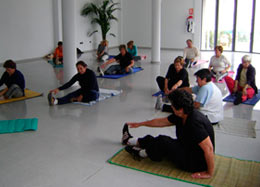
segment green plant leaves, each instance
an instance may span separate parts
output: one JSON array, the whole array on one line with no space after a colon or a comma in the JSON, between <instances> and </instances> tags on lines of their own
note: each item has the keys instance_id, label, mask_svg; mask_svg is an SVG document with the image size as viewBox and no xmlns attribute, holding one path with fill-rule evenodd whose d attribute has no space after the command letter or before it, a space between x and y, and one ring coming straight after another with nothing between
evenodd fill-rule
<instances>
[{"instance_id":1,"label":"green plant leaves","mask_svg":"<svg viewBox=\"0 0 260 187\"><path fill-rule=\"evenodd\" d=\"M91 24L97 24L99 25L101 29L102 39L105 40L108 33L111 27L110 25L112 20L118 21L116 20L118 20L113 14L113 12L120 9L119 7L115 7L121 3L115 3L111 0L104 0L101 5L97 5L93 3L88 3L84 5L82 10L81 13L82 16L92 16L91 19ZM88 35L91 36L95 33L99 31L95 30ZM110 35L115 37L115 34L110 33Z\"/></svg>"}]
</instances>

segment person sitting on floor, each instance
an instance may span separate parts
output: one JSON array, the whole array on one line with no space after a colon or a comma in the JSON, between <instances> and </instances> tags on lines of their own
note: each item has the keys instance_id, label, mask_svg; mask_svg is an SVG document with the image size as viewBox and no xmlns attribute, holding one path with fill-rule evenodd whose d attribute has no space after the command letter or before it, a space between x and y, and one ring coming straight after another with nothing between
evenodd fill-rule
<instances>
[{"instance_id":1,"label":"person sitting on floor","mask_svg":"<svg viewBox=\"0 0 260 187\"><path fill-rule=\"evenodd\" d=\"M187 87L179 88L185 90L196 95L196 98L194 103L194 107L202 112L210 121L212 125L216 125L217 124L222 120L223 120L223 113L222 98L222 94L219 88L212 82L211 81L211 75L208 69L202 69L193 74L197 77L197 81L198 85L193 87ZM162 111L165 112L173 112L171 106L170 106L166 104L161 104Z\"/></svg>"},{"instance_id":2,"label":"person sitting on floor","mask_svg":"<svg viewBox=\"0 0 260 187\"><path fill-rule=\"evenodd\" d=\"M207 116L211 123L214 125L218 123L222 120L223 120L223 111L222 98L222 94L220 90L211 80L211 74L209 70L207 69L201 69L194 74L196 77L198 85L190 88L186 87L187 88L182 88L180 89L184 89L190 93L194 93L196 96L195 102L194 103L194 107L200 110L203 114Z\"/></svg>"},{"instance_id":3,"label":"person sitting on floor","mask_svg":"<svg viewBox=\"0 0 260 187\"><path fill-rule=\"evenodd\" d=\"M210 72L211 70L212 78L213 76L216 80L216 82L223 79L224 77L228 75L228 71L231 65L230 63L224 55L222 55L223 51L223 47L221 46L216 46L215 49L215 55L211 57L209 67Z\"/></svg>"},{"instance_id":4,"label":"person sitting on floor","mask_svg":"<svg viewBox=\"0 0 260 187\"><path fill-rule=\"evenodd\" d=\"M126 123L123 128L122 144L126 145L125 150L129 153L136 159L149 158L153 161L161 161L166 158L179 168L189 172L194 172L191 176L194 178L199 178L204 179L212 177L214 172L214 149L215 145L214 140L214 131L210 122L207 117L197 110L194 106L192 95L184 90L178 90L173 91L169 96L169 99L174 113L167 117L163 118L159 118L148 121L133 123ZM148 135L142 138L134 138L129 132L128 126L131 128L137 128L142 126L149 127L159 127L159 128L172 126L176 125L176 134L177 138L173 138L168 136L162 135L155 137Z\"/></svg>"},{"instance_id":5,"label":"person sitting on floor","mask_svg":"<svg viewBox=\"0 0 260 187\"><path fill-rule=\"evenodd\" d=\"M184 48L183 57L185 61L185 66L186 68L196 64L199 57L199 50L194 46L193 45L191 38L190 40L189 38L186 42L187 46L188 47Z\"/></svg>"},{"instance_id":6,"label":"person sitting on floor","mask_svg":"<svg viewBox=\"0 0 260 187\"><path fill-rule=\"evenodd\" d=\"M53 63L57 65L60 64L64 63L63 62L63 44L60 40L58 43L58 45L54 52L53 57Z\"/></svg>"},{"instance_id":7,"label":"person sitting on floor","mask_svg":"<svg viewBox=\"0 0 260 187\"><path fill-rule=\"evenodd\" d=\"M165 78L161 76L158 76L156 79L158 85L161 91L163 91L166 97L167 97L167 95L178 88L184 87L188 87L190 86L189 81L188 73L186 69L182 66L184 66L184 62L183 57L179 56L175 58L174 63L169 66L167 73ZM157 99L155 107L156 109L160 109L161 105L161 101L162 97L158 96Z\"/></svg>"},{"instance_id":8,"label":"person sitting on floor","mask_svg":"<svg viewBox=\"0 0 260 187\"><path fill-rule=\"evenodd\" d=\"M108 52L108 42L107 40L103 40L99 45L97 51L97 60L101 61L105 62L104 61L108 60L109 57Z\"/></svg>"},{"instance_id":9,"label":"person sitting on floor","mask_svg":"<svg viewBox=\"0 0 260 187\"><path fill-rule=\"evenodd\" d=\"M132 40L128 42L127 45L127 50L132 56L135 62L136 61L137 61L141 60L141 56L138 56L138 51L136 45L134 45L134 40L133 42Z\"/></svg>"},{"instance_id":10,"label":"person sitting on floor","mask_svg":"<svg viewBox=\"0 0 260 187\"><path fill-rule=\"evenodd\" d=\"M16 63L12 60L7 60L4 64L3 66L6 70L3 74L0 80L0 88L4 83L6 86L6 88L0 91L0 97L4 96L4 99L8 99L21 97L25 95L24 91L25 87L25 80L23 75L20 71L16 69Z\"/></svg>"},{"instance_id":11,"label":"person sitting on floor","mask_svg":"<svg viewBox=\"0 0 260 187\"><path fill-rule=\"evenodd\" d=\"M255 83L255 76L256 72L254 67L251 64L251 60L250 56L246 55L242 57L242 62L239 66L237 70L237 74L235 80L235 82L231 77L227 76L224 78L230 93L236 95L236 99L234 100L234 104L237 105L247 100L247 99L251 99L254 95L258 93L258 90Z\"/></svg>"},{"instance_id":12,"label":"person sitting on floor","mask_svg":"<svg viewBox=\"0 0 260 187\"><path fill-rule=\"evenodd\" d=\"M120 53L121 54L119 54L113 58L109 60L103 64L99 67L98 66L98 71L100 74L100 76L104 76L104 74L108 75L119 74L123 74L130 73L132 72L132 68L134 65L134 61L132 55L126 51L126 46L124 45L120 45L119 47ZM103 69L108 65L114 62L118 62L120 64L116 65L114 65L110 66L104 73L102 69Z\"/></svg>"},{"instance_id":13,"label":"person sitting on floor","mask_svg":"<svg viewBox=\"0 0 260 187\"><path fill-rule=\"evenodd\" d=\"M78 73L72 77L72 79L68 82L62 86L53 90L52 89L48 95L48 101L50 106L57 105L55 104L60 105L69 103L74 102L88 102L97 100L99 97L99 89L96 76L94 72L91 70L87 68L87 64L83 61L79 61L76 65ZM72 86L72 85L78 81L81 88L61 98L55 98L54 99L53 94L57 94L59 91L64 90Z\"/></svg>"}]
</instances>

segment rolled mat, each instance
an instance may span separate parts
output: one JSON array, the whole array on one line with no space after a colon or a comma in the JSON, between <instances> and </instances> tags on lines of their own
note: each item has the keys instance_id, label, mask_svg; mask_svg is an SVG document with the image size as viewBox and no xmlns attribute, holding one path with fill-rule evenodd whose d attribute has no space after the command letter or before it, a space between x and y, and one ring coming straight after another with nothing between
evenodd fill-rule
<instances>
[{"instance_id":1,"label":"rolled mat","mask_svg":"<svg viewBox=\"0 0 260 187\"><path fill-rule=\"evenodd\" d=\"M251 105L255 105L260 99L260 90L258 90L258 95L257 93L254 97L243 102L241 103L244 104ZM223 101L228 102L234 102L235 98L236 98L235 95L230 95L226 97L223 99Z\"/></svg>"},{"instance_id":2,"label":"rolled mat","mask_svg":"<svg viewBox=\"0 0 260 187\"><path fill-rule=\"evenodd\" d=\"M197 60L197 62L191 66L193 67L206 63L208 63L208 60L204 60L200 59L201 60Z\"/></svg>"},{"instance_id":3,"label":"rolled mat","mask_svg":"<svg viewBox=\"0 0 260 187\"><path fill-rule=\"evenodd\" d=\"M167 178L189 183L195 184L203 186L226 187L243 187L248 186L253 187L260 186L260 162L243 160L238 159L234 158L217 155L215 155L215 167L214 176L209 179L195 179L191 177L192 173L181 170L175 167L171 162L167 161L158 162L154 162L147 158L140 161L134 160L131 155L123 149L117 153L110 159L107 161L111 164L123 167L132 169L154 175Z\"/></svg>"},{"instance_id":4,"label":"rolled mat","mask_svg":"<svg viewBox=\"0 0 260 187\"><path fill-rule=\"evenodd\" d=\"M7 133L13 133L27 131L36 131L38 126L38 119L36 118L29 118L27 119L6 120L0 120L0 134Z\"/></svg>"},{"instance_id":5,"label":"rolled mat","mask_svg":"<svg viewBox=\"0 0 260 187\"><path fill-rule=\"evenodd\" d=\"M7 103L19 101L29 99L36 97L42 96L44 94L40 93L27 89L23 90L25 91L25 96L17 98L6 99L0 100L0 104L4 104Z\"/></svg>"},{"instance_id":6,"label":"rolled mat","mask_svg":"<svg viewBox=\"0 0 260 187\"><path fill-rule=\"evenodd\" d=\"M111 75L97 76L99 78L113 79L117 79L130 75L143 70L143 68L139 67L135 67L131 69L133 69L133 72L132 73L120 74Z\"/></svg>"}]
</instances>

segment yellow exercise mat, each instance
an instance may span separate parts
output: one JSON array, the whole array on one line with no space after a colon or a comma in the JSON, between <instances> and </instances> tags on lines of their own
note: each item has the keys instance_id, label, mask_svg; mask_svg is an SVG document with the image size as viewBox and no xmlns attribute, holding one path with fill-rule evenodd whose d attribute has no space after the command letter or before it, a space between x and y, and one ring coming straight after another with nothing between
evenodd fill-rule
<instances>
[{"instance_id":1,"label":"yellow exercise mat","mask_svg":"<svg viewBox=\"0 0 260 187\"><path fill-rule=\"evenodd\" d=\"M3 104L13 102L19 101L32 98L41 96L44 94L40 93L27 89L25 89L25 96L17 98L6 99L0 100L0 104Z\"/></svg>"},{"instance_id":2,"label":"yellow exercise mat","mask_svg":"<svg viewBox=\"0 0 260 187\"><path fill-rule=\"evenodd\" d=\"M206 186L237 187L243 187L247 186L254 187L260 187L260 162L241 160L233 158L215 155L215 169L214 176L209 179L193 179L191 176L192 173L186 172L176 168L171 162L167 161L158 162L154 162L147 158L140 161L137 161L132 158L132 156L123 149L114 155L108 162L112 164L132 169L159 176L177 180L190 183L199 185Z\"/></svg>"}]
</instances>

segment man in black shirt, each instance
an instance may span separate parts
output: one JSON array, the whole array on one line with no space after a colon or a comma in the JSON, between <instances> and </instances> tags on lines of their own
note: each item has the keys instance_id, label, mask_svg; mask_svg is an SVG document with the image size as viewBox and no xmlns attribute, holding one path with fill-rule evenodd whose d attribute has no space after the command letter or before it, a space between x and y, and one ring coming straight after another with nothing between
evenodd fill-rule
<instances>
[{"instance_id":1,"label":"man in black shirt","mask_svg":"<svg viewBox=\"0 0 260 187\"><path fill-rule=\"evenodd\" d=\"M121 54L119 54L113 58L109 60L108 61L101 65L101 67L98 67L98 71L102 77L105 74L109 75L116 74L123 74L130 73L132 72L132 68L134 65L134 61L132 56L128 51L127 53L126 46L124 45L120 45L119 47L120 53ZM116 65L114 65L110 66L103 74L102 68L103 69L108 65L114 62L118 62L120 64Z\"/></svg>"},{"instance_id":2,"label":"man in black shirt","mask_svg":"<svg viewBox=\"0 0 260 187\"><path fill-rule=\"evenodd\" d=\"M154 161L160 161L165 158L170 160L179 168L190 172L194 172L192 175L193 178L209 178L213 176L214 168L214 130L209 120L204 115L194 108L191 94L190 94L184 90L175 90L169 95L169 99L171 102L174 113L168 117L155 119L148 121L136 123L128 123L124 125L123 131L122 144L127 145L124 149L135 157L139 159L147 157ZM166 127L176 125L176 133L177 139L174 139L168 136L160 135L156 137L149 135L142 138L135 138L131 136L128 130L128 126L132 128L136 128L141 126L152 127Z\"/></svg>"},{"instance_id":3,"label":"man in black shirt","mask_svg":"<svg viewBox=\"0 0 260 187\"><path fill-rule=\"evenodd\" d=\"M23 75L20 71L16 69L16 63L11 60L7 60L3 65L6 70L3 74L0 80L0 88L4 83L6 86L6 88L0 91L0 96L4 96L5 99L16 98L24 96L25 80Z\"/></svg>"},{"instance_id":4,"label":"man in black shirt","mask_svg":"<svg viewBox=\"0 0 260 187\"><path fill-rule=\"evenodd\" d=\"M62 86L53 90L52 89L48 95L49 106L50 105L51 106L57 104L59 105L68 103L73 102L88 102L93 101L99 98L99 89L95 73L91 70L87 69L87 65L83 61L79 61L76 65L78 73L72 77L72 79L68 82ZM61 98L55 98L51 95L53 94L57 94L59 91L64 90L72 86L76 81L78 81L81 88Z\"/></svg>"}]
</instances>

